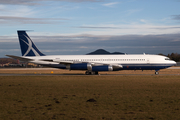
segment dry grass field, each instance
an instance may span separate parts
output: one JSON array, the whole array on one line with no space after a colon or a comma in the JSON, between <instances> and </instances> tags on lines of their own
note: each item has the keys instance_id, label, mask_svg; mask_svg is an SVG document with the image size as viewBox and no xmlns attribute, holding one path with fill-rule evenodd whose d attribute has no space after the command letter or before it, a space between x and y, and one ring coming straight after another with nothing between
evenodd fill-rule
<instances>
[{"instance_id":1,"label":"dry grass field","mask_svg":"<svg viewBox=\"0 0 180 120\"><path fill-rule=\"evenodd\" d=\"M0 120L46 120L50 119L71 120L90 120L94 119L101 120L141 120L180 120L180 76L176 75L158 75L154 75L154 71L144 71L143 73L151 75L138 75L104 76L0 76ZM33 71L37 73L40 73L44 71ZM167 73L171 74L170 69ZM179 73L179 70L176 70L176 73ZM25 74L30 72L24 71ZM139 73L142 71L134 71ZM168 71L164 71L165 74Z\"/></svg>"}]
</instances>

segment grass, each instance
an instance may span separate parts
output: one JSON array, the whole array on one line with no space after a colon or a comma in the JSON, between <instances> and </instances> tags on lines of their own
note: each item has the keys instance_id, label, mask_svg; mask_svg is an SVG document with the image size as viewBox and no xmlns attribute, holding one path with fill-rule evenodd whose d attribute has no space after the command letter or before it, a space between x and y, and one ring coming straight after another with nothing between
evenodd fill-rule
<instances>
[{"instance_id":1,"label":"grass","mask_svg":"<svg viewBox=\"0 0 180 120\"><path fill-rule=\"evenodd\" d=\"M125 76L15 76L17 77L11 76L8 77L4 76L0 76L0 119L3 120L16 119L20 120L22 119L33 120L31 119L40 120L49 119L82 120L103 119L107 120L132 119L145 119L150 120L154 119L161 120L169 120L171 119L176 120L180 119L180 76L157 76L153 75L143 76L129 76L123 75Z\"/></svg>"}]
</instances>

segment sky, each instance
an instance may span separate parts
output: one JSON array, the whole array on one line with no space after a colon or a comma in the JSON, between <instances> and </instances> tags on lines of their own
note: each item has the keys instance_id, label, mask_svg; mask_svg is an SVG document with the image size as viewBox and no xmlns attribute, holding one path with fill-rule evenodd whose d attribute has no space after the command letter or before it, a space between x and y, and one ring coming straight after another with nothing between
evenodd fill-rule
<instances>
[{"instance_id":1,"label":"sky","mask_svg":"<svg viewBox=\"0 0 180 120\"><path fill-rule=\"evenodd\" d=\"M140 54L144 53L149 54L157 54L161 53L163 54L180 53L180 0L0 0L0 57L5 57L5 55L14 55L21 56L21 53L17 35L17 30L28 30L27 32L36 45L40 50L42 52L47 55L80 55L89 53L98 49L104 49L110 52L121 52L129 54Z\"/></svg>"}]
</instances>

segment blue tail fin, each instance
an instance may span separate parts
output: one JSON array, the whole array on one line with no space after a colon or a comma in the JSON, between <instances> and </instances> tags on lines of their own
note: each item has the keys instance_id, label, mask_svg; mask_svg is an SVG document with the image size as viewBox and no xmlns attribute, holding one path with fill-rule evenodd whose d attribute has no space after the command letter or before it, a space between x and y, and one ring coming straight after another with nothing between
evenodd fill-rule
<instances>
[{"instance_id":1,"label":"blue tail fin","mask_svg":"<svg viewBox=\"0 0 180 120\"><path fill-rule=\"evenodd\" d=\"M26 31L17 31L19 39L20 46L21 48L22 56L46 56L44 54L40 52L36 46L27 34Z\"/></svg>"}]
</instances>

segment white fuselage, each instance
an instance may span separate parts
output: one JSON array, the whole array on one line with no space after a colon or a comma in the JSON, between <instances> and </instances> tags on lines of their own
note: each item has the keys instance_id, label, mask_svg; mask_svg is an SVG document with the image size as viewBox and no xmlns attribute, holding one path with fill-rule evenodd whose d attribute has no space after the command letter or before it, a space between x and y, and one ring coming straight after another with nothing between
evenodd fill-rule
<instances>
[{"instance_id":1,"label":"white fuselage","mask_svg":"<svg viewBox=\"0 0 180 120\"><path fill-rule=\"evenodd\" d=\"M138 54L134 55L61 55L43 56L25 57L26 58L33 59L33 61L29 61L36 64L45 65L62 69L71 69L65 65L69 64L68 63L72 64L85 63L89 63L93 66L97 66L106 65L111 66L115 65L120 65L123 67L118 69L119 70L124 70L122 69L129 70L141 69L144 70L157 70L162 69L175 65L176 63L168 58L168 57L157 55Z\"/></svg>"}]
</instances>

